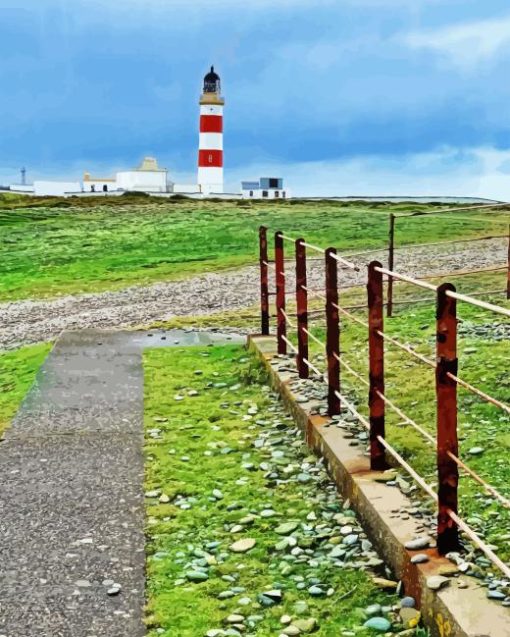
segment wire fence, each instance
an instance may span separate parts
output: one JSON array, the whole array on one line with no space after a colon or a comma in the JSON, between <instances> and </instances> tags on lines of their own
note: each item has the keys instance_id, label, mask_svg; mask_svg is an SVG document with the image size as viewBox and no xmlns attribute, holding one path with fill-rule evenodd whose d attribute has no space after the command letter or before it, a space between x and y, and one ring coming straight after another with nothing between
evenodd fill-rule
<instances>
[{"instance_id":1,"label":"wire fence","mask_svg":"<svg viewBox=\"0 0 510 637\"><path fill-rule=\"evenodd\" d=\"M505 509L510 509L510 500L460 459L457 427L459 387L509 415L510 405L492 396L459 376L457 320L457 303L464 303L510 319L510 309L457 292L454 285L448 282L438 285L397 272L375 260L368 263L366 304L367 320L361 319L339 303L340 271L344 268L359 271L359 266L338 255L335 247L323 248L307 242L302 237L294 238L276 231L274 242L274 262L268 259L267 227L259 229L261 312L261 330L263 335L270 334L269 299L269 267L273 269L275 285L277 351L284 356L290 350L296 357L296 367L300 378L316 377L327 386L327 409L330 416L340 415L342 409L347 410L369 433L371 470L383 471L389 468L389 458L404 469L437 505L437 547L440 554L460 550L459 531L464 532L505 576L510 578L510 567L497 556L494 551L458 514L459 469L477 483ZM389 335L384 329L385 279L424 289L434 294L423 301L435 300L436 316L436 355L434 360L418 352L412 347ZM435 405L437 432L434 437L385 394L385 345L396 349L435 371ZM387 409L397 415L402 425L411 427L436 449L437 493L399 453L386 438ZM322 293L315 290L313 296L324 302L325 342L314 335L308 319L318 313L310 313L308 307L310 296L307 281L307 251L321 254L324 259L325 277ZM355 370L340 350L340 317L366 329L368 345L368 374L364 376ZM364 417L341 388L341 370L355 378L367 394L368 418ZM327 369L322 370L310 361L309 344L311 340L325 352ZM285 265L294 262L295 290L288 290ZM292 317L285 307L288 293L295 294L296 314ZM293 248L294 259L285 258L287 244ZM296 346L289 337L288 330L292 330L297 340Z\"/></svg>"}]
</instances>

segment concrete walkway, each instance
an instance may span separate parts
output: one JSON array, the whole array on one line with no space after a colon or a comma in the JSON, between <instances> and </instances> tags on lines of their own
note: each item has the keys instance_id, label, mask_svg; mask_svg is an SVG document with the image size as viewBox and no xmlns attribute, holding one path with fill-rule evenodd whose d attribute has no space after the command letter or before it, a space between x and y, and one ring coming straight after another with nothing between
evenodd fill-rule
<instances>
[{"instance_id":1,"label":"concrete walkway","mask_svg":"<svg viewBox=\"0 0 510 637\"><path fill-rule=\"evenodd\" d=\"M0 637L140 637L144 635L143 610L145 595L144 511L143 490L143 381L142 352L145 347L200 344L243 340L229 335L176 331L164 333L132 333L91 331L66 333L58 342L38 374L36 382L21 407L0 448Z\"/></svg>"}]
</instances>

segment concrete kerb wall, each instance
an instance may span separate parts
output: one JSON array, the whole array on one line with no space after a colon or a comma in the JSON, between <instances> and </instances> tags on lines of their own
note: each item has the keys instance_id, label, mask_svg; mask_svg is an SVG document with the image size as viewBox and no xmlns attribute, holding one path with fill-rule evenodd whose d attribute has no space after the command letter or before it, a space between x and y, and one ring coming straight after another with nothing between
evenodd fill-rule
<instances>
[{"instance_id":1,"label":"concrete kerb wall","mask_svg":"<svg viewBox=\"0 0 510 637\"><path fill-rule=\"evenodd\" d=\"M453 578L449 586L439 591L431 591L426 584L427 578L433 575L452 575L458 571L450 561L438 555L436 548L414 551L404 549L404 543L424 534L417 528L419 523L415 518L403 519L395 513L403 508L412 506L410 499L398 489L377 481L381 473L370 471L368 458L358 448L351 446L339 428L327 426L329 419L311 414L314 404L297 402L290 385L298 374L290 371L280 372L274 368L283 360L276 357L276 339L271 336L254 336L249 338L249 347L260 359L267 369L271 384L281 395L283 401L304 434L308 446L323 459L342 496L348 497L361 519L366 531L382 557L403 583L405 592L416 599L424 620L433 637L510 637L510 610L486 598L486 589L474 578L462 575L461 579L467 588L458 588L458 578ZM426 564L411 564L411 557L418 553L426 553L430 559Z\"/></svg>"}]
</instances>

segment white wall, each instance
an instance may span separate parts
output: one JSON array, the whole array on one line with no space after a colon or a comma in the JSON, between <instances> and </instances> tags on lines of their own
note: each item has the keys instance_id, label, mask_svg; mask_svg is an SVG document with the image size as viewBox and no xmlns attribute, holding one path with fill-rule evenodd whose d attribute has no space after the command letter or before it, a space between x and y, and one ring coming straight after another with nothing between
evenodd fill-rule
<instances>
[{"instance_id":1,"label":"white wall","mask_svg":"<svg viewBox=\"0 0 510 637\"><path fill-rule=\"evenodd\" d=\"M201 190L204 194L215 193L223 193L224 189L223 171L223 167L198 167L198 182L201 186Z\"/></svg>"},{"instance_id":2,"label":"white wall","mask_svg":"<svg viewBox=\"0 0 510 637\"><path fill-rule=\"evenodd\" d=\"M163 192L167 192L167 171L158 172L146 171L122 171L117 173L117 188L128 191Z\"/></svg>"},{"instance_id":3,"label":"white wall","mask_svg":"<svg viewBox=\"0 0 510 637\"><path fill-rule=\"evenodd\" d=\"M83 190L86 192L90 192L94 184L96 193L103 193L103 186L106 185L108 186L108 191L115 191L118 187L116 182L114 181L89 180L83 182Z\"/></svg>"},{"instance_id":4,"label":"white wall","mask_svg":"<svg viewBox=\"0 0 510 637\"><path fill-rule=\"evenodd\" d=\"M274 189L267 189L268 196L264 198L262 194L263 190L261 189L254 189L252 198L250 195L250 190L243 190L242 195L244 199L282 199L284 200L290 198L291 195L288 189L285 188L280 190ZM278 193L278 197L275 196L275 193ZM283 196L283 192L285 192L285 197Z\"/></svg>"},{"instance_id":5,"label":"white wall","mask_svg":"<svg viewBox=\"0 0 510 637\"><path fill-rule=\"evenodd\" d=\"M34 191L36 195L43 196L62 196L69 193L82 193L82 188L81 183L77 182L68 182L46 181L34 181Z\"/></svg>"},{"instance_id":6,"label":"white wall","mask_svg":"<svg viewBox=\"0 0 510 637\"><path fill-rule=\"evenodd\" d=\"M173 184L173 190L172 188L173 193L178 194L193 193L197 193L199 192L199 188L198 184Z\"/></svg>"}]
</instances>

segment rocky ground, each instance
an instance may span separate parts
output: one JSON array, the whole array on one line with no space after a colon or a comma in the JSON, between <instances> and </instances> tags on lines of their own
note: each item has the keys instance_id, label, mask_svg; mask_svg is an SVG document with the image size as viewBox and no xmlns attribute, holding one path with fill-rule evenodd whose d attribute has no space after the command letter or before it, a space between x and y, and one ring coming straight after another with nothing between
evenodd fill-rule
<instances>
[{"instance_id":1,"label":"rocky ground","mask_svg":"<svg viewBox=\"0 0 510 637\"><path fill-rule=\"evenodd\" d=\"M464 575L472 576L478 580L480 586L486 588L487 598L496 601L506 607L510 607L510 582L494 566L490 560L465 537L463 537L465 550L461 553L453 552L446 555L453 567L442 575L435 575L428 578L427 586L435 591L450 585L463 589L470 586ZM418 487L404 471L392 469L384 479L387 485L400 489L411 500L408 507L394 511L393 517L397 520L416 519L418 523L416 529L419 534L411 541L406 544L406 548L417 551L436 546L435 539L437 532L437 516L433 502ZM369 455L368 432L355 415L344 409L341 416L334 416L330 425L341 429L345 438L350 438L350 445L362 449L364 454ZM289 386L300 402L313 402L318 406L314 412L327 416L327 410L324 399L324 384L320 379L300 380L296 374ZM487 530L485 523L479 516L473 515L465 520L483 539ZM293 357L282 357L274 363L274 367L281 371L295 370ZM429 561L429 557L424 553L416 553L410 561L420 563ZM349 401L363 412L363 406L358 406L356 397L352 394ZM327 363L319 354L317 358L319 367L324 368ZM468 452L473 455L483 452L483 448L473 448ZM495 501L484 494L484 500ZM497 550L495 546L490 547Z\"/></svg>"},{"instance_id":2,"label":"rocky ground","mask_svg":"<svg viewBox=\"0 0 510 637\"><path fill-rule=\"evenodd\" d=\"M202 275L185 280L157 284L145 287L131 287L118 291L62 297L47 301L22 301L0 304L0 349L11 349L27 344L53 339L65 329L132 327L178 316L194 316L248 307L257 302L259 285L258 268L249 267L240 270ZM472 242L407 248L398 251L394 268L400 272L417 276L504 264L507 257L507 239L492 239ZM365 265L369 259L377 259L386 264L387 252L368 254L351 259L361 267L359 272L342 268L340 279L342 287L363 284L365 280ZM321 261L309 261L309 288L323 287L323 269ZM293 280L289 275L288 286L293 290Z\"/></svg>"}]
</instances>

